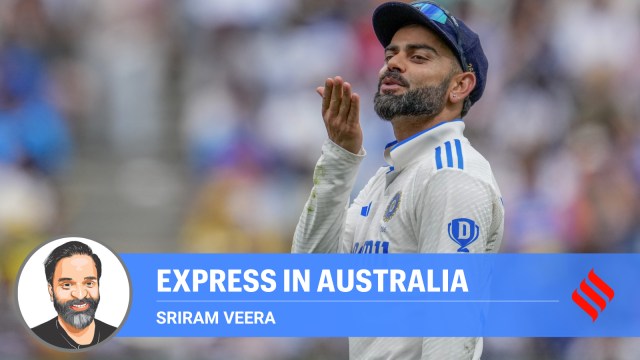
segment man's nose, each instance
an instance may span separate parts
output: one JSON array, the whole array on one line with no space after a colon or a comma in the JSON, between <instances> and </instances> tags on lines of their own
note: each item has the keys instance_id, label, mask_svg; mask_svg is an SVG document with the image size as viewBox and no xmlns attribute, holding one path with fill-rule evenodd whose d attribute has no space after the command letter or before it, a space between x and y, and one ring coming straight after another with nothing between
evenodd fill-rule
<instances>
[{"instance_id":1,"label":"man's nose","mask_svg":"<svg viewBox=\"0 0 640 360\"><path fill-rule=\"evenodd\" d=\"M405 68L404 64L401 57L401 54L396 54L390 58L387 62L386 67L388 71L393 71L404 72Z\"/></svg>"},{"instance_id":2,"label":"man's nose","mask_svg":"<svg viewBox=\"0 0 640 360\"><path fill-rule=\"evenodd\" d=\"M88 292L87 291L82 285L77 285L71 293L72 297L79 299L84 299L87 295Z\"/></svg>"}]
</instances>

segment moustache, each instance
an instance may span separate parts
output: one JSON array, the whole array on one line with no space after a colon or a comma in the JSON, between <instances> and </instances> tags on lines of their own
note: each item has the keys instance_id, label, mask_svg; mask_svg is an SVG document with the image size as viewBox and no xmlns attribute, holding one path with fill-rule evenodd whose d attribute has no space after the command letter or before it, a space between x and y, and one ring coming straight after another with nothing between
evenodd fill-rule
<instances>
[{"instance_id":1,"label":"moustache","mask_svg":"<svg viewBox=\"0 0 640 360\"><path fill-rule=\"evenodd\" d=\"M78 329L83 329L90 325L94 318L97 306L99 302L99 298L95 299L88 297L81 299L70 300L63 303L58 302L57 297L54 301L54 307L58 313L66 323ZM81 306L86 304L86 309L81 311L72 310L72 306Z\"/></svg>"},{"instance_id":2,"label":"moustache","mask_svg":"<svg viewBox=\"0 0 640 360\"><path fill-rule=\"evenodd\" d=\"M389 78L394 80L399 83L399 85L403 86L408 88L410 86L409 82L398 72L396 71L392 71L386 70L382 76L380 76L378 86L378 90L380 90L381 85L385 78Z\"/></svg>"},{"instance_id":3,"label":"moustache","mask_svg":"<svg viewBox=\"0 0 640 360\"><path fill-rule=\"evenodd\" d=\"M58 313L62 315L67 314L77 314L82 313L95 312L99 301L89 297L82 299L76 299L67 301L62 303L55 301L54 305L58 311ZM82 311L77 311L70 308L73 306L79 306L87 304L87 308Z\"/></svg>"}]
</instances>

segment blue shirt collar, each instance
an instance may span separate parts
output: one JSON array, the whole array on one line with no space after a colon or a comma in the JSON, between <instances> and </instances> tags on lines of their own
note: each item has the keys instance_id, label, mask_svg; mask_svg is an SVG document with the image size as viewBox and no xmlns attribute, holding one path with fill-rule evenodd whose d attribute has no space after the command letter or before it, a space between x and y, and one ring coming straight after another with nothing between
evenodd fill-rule
<instances>
[{"instance_id":1,"label":"blue shirt collar","mask_svg":"<svg viewBox=\"0 0 640 360\"><path fill-rule=\"evenodd\" d=\"M399 171L414 160L429 153L429 150L434 148L445 141L455 137L463 137L463 132L466 126L461 118L449 121L443 122L425 130L419 132L401 141L394 141L388 144L385 148L384 157L387 163L391 165L395 171Z\"/></svg>"}]
</instances>

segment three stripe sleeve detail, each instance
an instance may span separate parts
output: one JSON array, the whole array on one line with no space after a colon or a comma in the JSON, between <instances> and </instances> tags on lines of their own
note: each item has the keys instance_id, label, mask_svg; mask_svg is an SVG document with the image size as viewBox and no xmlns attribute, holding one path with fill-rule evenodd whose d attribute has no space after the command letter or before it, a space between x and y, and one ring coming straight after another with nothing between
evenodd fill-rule
<instances>
[{"instance_id":1,"label":"three stripe sleeve detail","mask_svg":"<svg viewBox=\"0 0 640 360\"><path fill-rule=\"evenodd\" d=\"M461 142L459 139L454 139L455 153L455 157L458 169L464 169L464 161ZM454 158L452 146L451 141L446 141L444 144L445 148L446 164L448 168L454 168ZM435 160L437 171L443 168L442 150L442 146L438 146L435 150Z\"/></svg>"}]
</instances>

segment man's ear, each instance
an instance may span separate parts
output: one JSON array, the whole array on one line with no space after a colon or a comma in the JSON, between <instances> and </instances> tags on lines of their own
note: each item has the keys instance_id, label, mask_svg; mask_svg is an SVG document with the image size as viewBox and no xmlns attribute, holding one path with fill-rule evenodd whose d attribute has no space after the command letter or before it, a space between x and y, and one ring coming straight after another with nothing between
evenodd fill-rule
<instances>
[{"instance_id":1,"label":"man's ear","mask_svg":"<svg viewBox=\"0 0 640 360\"><path fill-rule=\"evenodd\" d=\"M48 284L48 290L50 297L50 301L54 302L52 301L54 300L52 286L51 284Z\"/></svg>"},{"instance_id":2,"label":"man's ear","mask_svg":"<svg viewBox=\"0 0 640 360\"><path fill-rule=\"evenodd\" d=\"M462 103L474 89L476 84L476 78L474 73L470 72L464 72L455 75L452 80L451 87L449 94L448 100L452 103L456 104L458 103Z\"/></svg>"}]
</instances>

